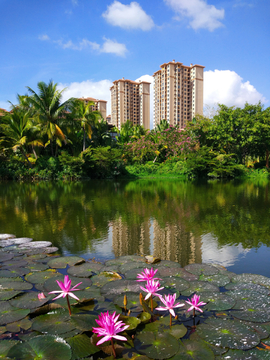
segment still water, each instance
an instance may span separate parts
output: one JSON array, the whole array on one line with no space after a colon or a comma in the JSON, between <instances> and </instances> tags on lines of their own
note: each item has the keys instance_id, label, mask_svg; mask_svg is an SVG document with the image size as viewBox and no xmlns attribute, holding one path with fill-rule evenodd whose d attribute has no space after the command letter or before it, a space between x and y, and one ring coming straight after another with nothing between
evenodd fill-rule
<instances>
[{"instance_id":1,"label":"still water","mask_svg":"<svg viewBox=\"0 0 270 360\"><path fill-rule=\"evenodd\" d=\"M72 182L54 182L26 183L8 182L0 183L0 233L12 233L19 237L31 237L35 240L48 240L58 247L63 255L76 254L87 259L95 257L98 261L129 254L150 254L160 258L179 262L183 266L192 263L218 263L237 273L250 272L270 276L270 207L269 182L234 181L228 182L213 181L203 182L180 181L175 179L170 180L102 181Z\"/></svg>"}]
</instances>

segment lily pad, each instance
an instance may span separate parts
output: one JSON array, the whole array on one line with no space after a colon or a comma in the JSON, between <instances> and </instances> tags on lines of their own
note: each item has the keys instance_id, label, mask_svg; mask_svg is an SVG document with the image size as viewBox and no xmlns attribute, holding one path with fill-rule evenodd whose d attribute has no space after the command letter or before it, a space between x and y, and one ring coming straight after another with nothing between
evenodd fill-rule
<instances>
[{"instance_id":1,"label":"lily pad","mask_svg":"<svg viewBox=\"0 0 270 360\"><path fill-rule=\"evenodd\" d=\"M58 257L53 259L48 262L48 266L49 266L52 268L66 268L67 265L72 266L76 265L77 264L81 264L85 262L86 261L82 258L77 256L67 256L65 257Z\"/></svg>"},{"instance_id":2,"label":"lily pad","mask_svg":"<svg viewBox=\"0 0 270 360\"><path fill-rule=\"evenodd\" d=\"M199 279L201 281L206 281L219 287L223 287L231 282L228 276L221 274L216 274L214 275L201 275Z\"/></svg>"},{"instance_id":3,"label":"lily pad","mask_svg":"<svg viewBox=\"0 0 270 360\"><path fill-rule=\"evenodd\" d=\"M45 282L47 280L51 278L53 278L60 275L61 274L54 270L46 270L48 271L44 271L36 272L32 274L31 273L26 276L25 279L30 282L33 283L41 284Z\"/></svg>"},{"instance_id":4,"label":"lily pad","mask_svg":"<svg viewBox=\"0 0 270 360\"><path fill-rule=\"evenodd\" d=\"M235 300L232 298L222 293L203 292L200 297L200 301L206 302L208 304L204 306L205 309L213 311L223 311L231 309L235 304Z\"/></svg>"},{"instance_id":5,"label":"lily pad","mask_svg":"<svg viewBox=\"0 0 270 360\"><path fill-rule=\"evenodd\" d=\"M12 254L3 253L1 254L0 255L0 262L3 262L8 261L12 259L13 259L14 255Z\"/></svg>"},{"instance_id":6,"label":"lily pad","mask_svg":"<svg viewBox=\"0 0 270 360\"><path fill-rule=\"evenodd\" d=\"M250 283L230 283L225 286L225 288L228 290L235 290L239 291L241 290L245 290L253 292L257 292L261 294L268 295L270 294L270 290L264 286L256 284Z\"/></svg>"},{"instance_id":7,"label":"lily pad","mask_svg":"<svg viewBox=\"0 0 270 360\"><path fill-rule=\"evenodd\" d=\"M145 355L153 359L166 359L170 358L176 354L179 348L179 343L177 339L168 333L144 332L137 334L134 342L134 346L137 351L141 354Z\"/></svg>"},{"instance_id":8,"label":"lily pad","mask_svg":"<svg viewBox=\"0 0 270 360\"><path fill-rule=\"evenodd\" d=\"M71 360L81 359L87 357L96 353L100 351L100 349L89 341L89 337L84 334L80 335L78 335L71 338L67 339L67 343L71 346L72 352L72 356Z\"/></svg>"},{"instance_id":9,"label":"lily pad","mask_svg":"<svg viewBox=\"0 0 270 360\"><path fill-rule=\"evenodd\" d=\"M42 264L34 263L30 263L32 264L28 264L27 268L31 271L33 272L38 271L44 271L48 269L50 267L46 264Z\"/></svg>"},{"instance_id":10,"label":"lily pad","mask_svg":"<svg viewBox=\"0 0 270 360\"><path fill-rule=\"evenodd\" d=\"M21 329L26 330L30 329L32 325L32 322L30 320L26 319L22 319L22 320L8 324L6 326L6 330L10 332L14 332L15 333L20 332Z\"/></svg>"},{"instance_id":11,"label":"lily pad","mask_svg":"<svg viewBox=\"0 0 270 360\"><path fill-rule=\"evenodd\" d=\"M79 328L82 331L91 331L93 327L97 327L98 326L95 320L99 318L98 317L97 315L85 314L75 314L77 315L72 315L70 322L73 324L75 328Z\"/></svg>"},{"instance_id":12,"label":"lily pad","mask_svg":"<svg viewBox=\"0 0 270 360\"><path fill-rule=\"evenodd\" d=\"M123 294L126 292L131 292L129 291L141 293L142 291L140 285L137 281L133 280L118 280L120 281L110 282L104 285L101 289L101 294L108 295L112 295Z\"/></svg>"},{"instance_id":13,"label":"lily pad","mask_svg":"<svg viewBox=\"0 0 270 360\"><path fill-rule=\"evenodd\" d=\"M69 321L70 317L68 311L64 310L60 309L62 310L57 310L50 314L41 315L34 318L32 324L32 329L43 333L48 333L53 335L55 334L60 335L67 332L72 330L76 327L73 323Z\"/></svg>"},{"instance_id":14,"label":"lily pad","mask_svg":"<svg viewBox=\"0 0 270 360\"><path fill-rule=\"evenodd\" d=\"M12 234L0 234L0 240L4 240L9 239L16 238L16 236Z\"/></svg>"},{"instance_id":15,"label":"lily pad","mask_svg":"<svg viewBox=\"0 0 270 360\"><path fill-rule=\"evenodd\" d=\"M12 347L18 343L18 341L16 340L1 340L0 345L0 359L7 359L7 354Z\"/></svg>"},{"instance_id":16,"label":"lily pad","mask_svg":"<svg viewBox=\"0 0 270 360\"><path fill-rule=\"evenodd\" d=\"M9 302L3 302L5 301L1 302L0 315L0 325L4 325L10 323L20 320L24 318L29 314L30 310L28 309L22 309L16 308L10 305Z\"/></svg>"},{"instance_id":17,"label":"lily pad","mask_svg":"<svg viewBox=\"0 0 270 360\"><path fill-rule=\"evenodd\" d=\"M143 271L143 269L147 268L149 269L153 268L153 266L149 264L143 264L140 262L129 262L124 264L119 267L119 272L122 274L124 274L133 269L138 269L134 271L136 272L137 270L137 274Z\"/></svg>"},{"instance_id":18,"label":"lily pad","mask_svg":"<svg viewBox=\"0 0 270 360\"><path fill-rule=\"evenodd\" d=\"M270 321L270 312L269 303L270 299L268 298L266 299L269 300L264 302L264 300L263 299L241 300L237 300L236 304L234 305L234 309L241 309L243 310L236 311L232 311L232 315L237 318L243 320L254 322L262 323Z\"/></svg>"},{"instance_id":19,"label":"lily pad","mask_svg":"<svg viewBox=\"0 0 270 360\"><path fill-rule=\"evenodd\" d=\"M231 279L233 283L234 282L247 283L252 283L265 286L270 287L270 278L260 275L244 273L235 276Z\"/></svg>"},{"instance_id":20,"label":"lily pad","mask_svg":"<svg viewBox=\"0 0 270 360\"><path fill-rule=\"evenodd\" d=\"M190 287L188 289L181 292L181 295L188 296L189 296L196 292L200 294L206 291L219 292L219 287L213 284L207 283L209 282L198 281L194 281L189 283Z\"/></svg>"},{"instance_id":21,"label":"lily pad","mask_svg":"<svg viewBox=\"0 0 270 360\"><path fill-rule=\"evenodd\" d=\"M6 279L9 281L2 281L5 279L0 279L0 292L4 290L17 290L15 291L22 290L28 290L32 289L33 285L30 283L24 281L10 281L10 279ZM15 279L17 280L17 278L13 278Z\"/></svg>"},{"instance_id":22,"label":"lily pad","mask_svg":"<svg viewBox=\"0 0 270 360\"><path fill-rule=\"evenodd\" d=\"M117 295L113 300L114 303L121 307L124 307L123 300L124 302L124 295L126 295L127 299L127 309L129 309L141 307L138 293L130 292L126 292L125 294Z\"/></svg>"},{"instance_id":23,"label":"lily pad","mask_svg":"<svg viewBox=\"0 0 270 360\"><path fill-rule=\"evenodd\" d=\"M214 275L219 273L219 271L215 266L204 264L189 264L184 267L185 270L191 273L199 276L203 274L206 275Z\"/></svg>"},{"instance_id":24,"label":"lily pad","mask_svg":"<svg viewBox=\"0 0 270 360\"><path fill-rule=\"evenodd\" d=\"M225 292L225 295L229 296L235 299L236 300L248 300L257 299L261 297L267 299L267 295L262 294L252 290L240 289L236 289L234 290L233 290Z\"/></svg>"},{"instance_id":25,"label":"lily pad","mask_svg":"<svg viewBox=\"0 0 270 360\"><path fill-rule=\"evenodd\" d=\"M96 287L101 287L107 283L113 281L121 280L122 279L120 275L116 273L112 272L101 272L100 274L96 275L94 275L91 279L93 283L93 285L98 286Z\"/></svg>"},{"instance_id":26,"label":"lily pad","mask_svg":"<svg viewBox=\"0 0 270 360\"><path fill-rule=\"evenodd\" d=\"M16 345L11 348L7 354L9 358L13 359L28 360L32 359L49 360L71 360L71 349L69 345L61 338L56 336L48 335L40 335L31 339L26 343L21 343Z\"/></svg>"},{"instance_id":27,"label":"lily pad","mask_svg":"<svg viewBox=\"0 0 270 360\"><path fill-rule=\"evenodd\" d=\"M130 316L126 316L120 315L119 320L120 320L126 324L127 325L129 325L129 328L126 330L128 331L136 329L137 327L141 322L142 321L138 318Z\"/></svg>"},{"instance_id":28,"label":"lily pad","mask_svg":"<svg viewBox=\"0 0 270 360\"><path fill-rule=\"evenodd\" d=\"M233 349L242 349L240 350L250 349L256 346L260 343L260 338L258 334L250 327L244 324L232 320L211 318L199 326L197 328L198 335L203 339L212 344L219 347L227 347Z\"/></svg>"},{"instance_id":29,"label":"lily pad","mask_svg":"<svg viewBox=\"0 0 270 360\"><path fill-rule=\"evenodd\" d=\"M177 268L177 269L181 268L181 265L177 262L172 261L168 260L161 260L156 266L155 264L155 268L166 268L166 267L171 269L172 268Z\"/></svg>"},{"instance_id":30,"label":"lily pad","mask_svg":"<svg viewBox=\"0 0 270 360\"><path fill-rule=\"evenodd\" d=\"M11 278L18 277L18 273L14 271L13 273L13 271L5 270L0 270L0 278Z\"/></svg>"},{"instance_id":31,"label":"lily pad","mask_svg":"<svg viewBox=\"0 0 270 360\"><path fill-rule=\"evenodd\" d=\"M141 323L148 323L151 318L151 314L147 312L141 312L138 316L138 317L141 321Z\"/></svg>"},{"instance_id":32,"label":"lily pad","mask_svg":"<svg viewBox=\"0 0 270 360\"><path fill-rule=\"evenodd\" d=\"M17 291L11 290L1 291L0 289L0 301L7 300L9 300L13 298L19 294L21 293L21 291Z\"/></svg>"},{"instance_id":33,"label":"lily pad","mask_svg":"<svg viewBox=\"0 0 270 360\"><path fill-rule=\"evenodd\" d=\"M176 355L171 358L171 360L214 360L215 356L213 352L207 344L202 340L193 341L191 340L182 340L184 341L180 342L180 346L179 350Z\"/></svg>"},{"instance_id":34,"label":"lily pad","mask_svg":"<svg viewBox=\"0 0 270 360\"><path fill-rule=\"evenodd\" d=\"M98 274L101 270L103 267L103 265L102 264L94 263L83 263L85 264L74 266L72 266L67 270L68 274L72 275L73 276L85 278L93 276L94 274Z\"/></svg>"},{"instance_id":35,"label":"lily pad","mask_svg":"<svg viewBox=\"0 0 270 360\"><path fill-rule=\"evenodd\" d=\"M2 268L19 267L23 267L29 264L28 263L28 262L22 259L20 260L14 260L14 259L10 261L6 261L2 263Z\"/></svg>"},{"instance_id":36,"label":"lily pad","mask_svg":"<svg viewBox=\"0 0 270 360\"><path fill-rule=\"evenodd\" d=\"M49 247L53 244L51 242L47 241L35 241L31 242L25 243L21 245L19 245L19 248L26 249L31 249L40 248L38 249L42 248Z\"/></svg>"},{"instance_id":37,"label":"lily pad","mask_svg":"<svg viewBox=\"0 0 270 360\"><path fill-rule=\"evenodd\" d=\"M167 316L166 317L162 317L157 321L152 322L145 325L141 332L145 333L146 332L151 332L168 333L173 336L177 339L179 339L185 336L187 332L187 328L182 324L180 324L176 321L173 318L172 325L171 327L170 324L170 318L171 317Z\"/></svg>"},{"instance_id":38,"label":"lily pad","mask_svg":"<svg viewBox=\"0 0 270 360\"><path fill-rule=\"evenodd\" d=\"M188 281L195 281L199 279L199 276L197 275L192 274L188 272L182 268L176 267L171 268L167 267L161 267L158 267L158 274L157 272L158 277L161 277L162 279L166 277L177 277L182 278Z\"/></svg>"},{"instance_id":39,"label":"lily pad","mask_svg":"<svg viewBox=\"0 0 270 360\"><path fill-rule=\"evenodd\" d=\"M33 239L31 238L23 237L21 238L13 238L12 241L14 245L19 245L28 243L32 242Z\"/></svg>"},{"instance_id":40,"label":"lily pad","mask_svg":"<svg viewBox=\"0 0 270 360\"><path fill-rule=\"evenodd\" d=\"M181 278L173 277L169 278L166 278L162 281L161 282L162 286L169 287L173 288L179 291L179 292L183 292L183 291L188 289L190 287L190 283L186 280Z\"/></svg>"},{"instance_id":41,"label":"lily pad","mask_svg":"<svg viewBox=\"0 0 270 360\"><path fill-rule=\"evenodd\" d=\"M226 359L233 360L270 360L270 354L269 350L266 350L255 348L250 350L245 351L241 350L231 350L231 349L224 355L219 358L221 360L228 360Z\"/></svg>"},{"instance_id":42,"label":"lily pad","mask_svg":"<svg viewBox=\"0 0 270 360\"><path fill-rule=\"evenodd\" d=\"M25 309L34 309L38 307L43 305L51 299L49 298L48 298L40 300L38 298L38 293L36 292L29 292L28 293L24 293L24 294L19 296L14 299L10 300L11 305L18 308Z\"/></svg>"}]
</instances>

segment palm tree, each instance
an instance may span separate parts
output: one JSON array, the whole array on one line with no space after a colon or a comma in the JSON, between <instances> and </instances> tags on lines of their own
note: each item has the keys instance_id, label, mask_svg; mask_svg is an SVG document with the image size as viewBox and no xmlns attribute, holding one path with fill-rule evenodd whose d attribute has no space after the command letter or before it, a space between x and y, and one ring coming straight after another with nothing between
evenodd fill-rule
<instances>
[{"instance_id":1,"label":"palm tree","mask_svg":"<svg viewBox=\"0 0 270 360\"><path fill-rule=\"evenodd\" d=\"M161 132L169 128L169 124L167 120L165 119L164 119L159 122L161 123L157 125L155 129L155 131Z\"/></svg>"},{"instance_id":2,"label":"palm tree","mask_svg":"<svg viewBox=\"0 0 270 360\"><path fill-rule=\"evenodd\" d=\"M86 146L86 134L90 140L92 138L93 130L95 126L102 117L101 113L98 111L92 111L92 106L96 105L95 104L92 100L87 103L80 99L75 99L73 103L72 117L76 120L80 121L80 125L83 130L83 151L85 150Z\"/></svg>"},{"instance_id":3,"label":"palm tree","mask_svg":"<svg viewBox=\"0 0 270 360\"><path fill-rule=\"evenodd\" d=\"M31 145L34 153L34 146L43 146L42 141L36 138L36 137L40 131L39 127L35 125L30 117L28 112L20 108L13 107L12 111L6 114L5 115L2 120L1 129L3 136L0 142L4 149L11 149L15 152L18 148L26 160L29 167L32 166L26 154L26 146Z\"/></svg>"},{"instance_id":4,"label":"palm tree","mask_svg":"<svg viewBox=\"0 0 270 360\"><path fill-rule=\"evenodd\" d=\"M57 82L55 85L52 80L48 84L41 82L38 83L37 86L39 90L39 94L29 87L27 87L29 92L33 95L28 97L28 101L33 107L46 134L47 134L48 140L45 146L49 144L51 145L51 152L52 156L56 156L58 146L62 147L62 142L66 142L66 137L63 132L59 125L59 119L65 119L67 111L69 110L72 105L73 98L61 103L63 91L66 89L61 90L57 90ZM54 152L54 140L56 143L56 148Z\"/></svg>"}]
</instances>

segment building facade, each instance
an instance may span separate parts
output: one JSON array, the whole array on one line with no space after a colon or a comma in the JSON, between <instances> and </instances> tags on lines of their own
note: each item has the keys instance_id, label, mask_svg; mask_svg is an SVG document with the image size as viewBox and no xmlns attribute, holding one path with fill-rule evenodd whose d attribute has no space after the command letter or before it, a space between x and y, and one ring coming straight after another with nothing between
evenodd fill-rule
<instances>
[{"instance_id":1,"label":"building facade","mask_svg":"<svg viewBox=\"0 0 270 360\"><path fill-rule=\"evenodd\" d=\"M165 63L160 66L161 69L154 73L154 98L153 121L154 128L159 124L161 120L165 119L173 126L177 125L181 128L185 127L188 121L191 121L194 116L198 114L203 115L203 72L204 66L191 64L190 66L186 66L179 62L172 61L172 62Z\"/></svg>"},{"instance_id":2,"label":"building facade","mask_svg":"<svg viewBox=\"0 0 270 360\"><path fill-rule=\"evenodd\" d=\"M113 86L110 88L111 92L111 123L119 129L120 129L122 124L129 120L135 125L142 125L146 129L150 129L150 83L145 81L137 82L129 80L123 78L113 82Z\"/></svg>"},{"instance_id":3,"label":"building facade","mask_svg":"<svg viewBox=\"0 0 270 360\"><path fill-rule=\"evenodd\" d=\"M83 97L79 99L85 102L86 105L89 101L94 102L94 105L91 106L91 110L94 111L99 111L101 114L103 119L106 120L107 114L107 101L103 100L99 100L91 97L88 97L86 98Z\"/></svg>"}]
</instances>

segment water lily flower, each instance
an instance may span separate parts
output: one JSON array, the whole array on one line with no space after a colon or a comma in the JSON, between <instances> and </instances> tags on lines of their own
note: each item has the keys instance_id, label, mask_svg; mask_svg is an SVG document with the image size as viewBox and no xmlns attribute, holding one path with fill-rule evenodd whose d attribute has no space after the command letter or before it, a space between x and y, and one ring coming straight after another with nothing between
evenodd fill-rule
<instances>
[{"instance_id":1,"label":"water lily flower","mask_svg":"<svg viewBox=\"0 0 270 360\"><path fill-rule=\"evenodd\" d=\"M54 293L58 293L60 294L53 299L51 300L55 300L61 297L66 297L67 299L69 314L71 315L70 305L68 296L70 296L75 299L78 300L80 299L71 292L73 291L77 291L81 289L76 289L76 287L80 285L83 282L81 282L77 284L73 287L71 289L71 281L68 276L69 275L66 275L63 282L56 280L57 283L61 290L53 291L49 292L49 294Z\"/></svg>"},{"instance_id":2,"label":"water lily flower","mask_svg":"<svg viewBox=\"0 0 270 360\"><path fill-rule=\"evenodd\" d=\"M163 289L164 289L164 287L160 287L160 285L159 281L149 280L145 286L145 288L144 289L141 285L140 287L143 291L147 292L145 299L146 300L151 297L150 296L154 295L160 297L161 295L157 293L159 291Z\"/></svg>"},{"instance_id":3,"label":"water lily flower","mask_svg":"<svg viewBox=\"0 0 270 360\"><path fill-rule=\"evenodd\" d=\"M74 289L78 286L82 283L83 282L81 282L77 284L73 287L71 289L71 281L68 276L69 275L66 275L63 282L56 280L56 281L61 289L61 291L57 290L58 291L53 291L49 292L49 294L54 293L59 293L59 295L53 299L51 300L55 300L61 297L65 297L68 295L72 297L77 300L79 300L80 299L71 292L73 291L77 291L81 289Z\"/></svg>"},{"instance_id":4,"label":"water lily flower","mask_svg":"<svg viewBox=\"0 0 270 360\"><path fill-rule=\"evenodd\" d=\"M193 308L193 314L195 317L195 310L197 310L201 312L203 312L202 308L201 310L200 307L201 306L205 305L207 304L203 302L199 302L200 298L200 296L199 296L195 294L194 295L191 299L192 300L185 301L190 305L192 306L186 311L191 311Z\"/></svg>"},{"instance_id":5,"label":"water lily flower","mask_svg":"<svg viewBox=\"0 0 270 360\"><path fill-rule=\"evenodd\" d=\"M153 270L153 268L150 269L150 270L147 268L145 268L143 272L142 270L142 273L137 275L138 280L137 281L139 282L153 280L162 280L158 278L156 278L154 277L156 273L158 270L159 269Z\"/></svg>"},{"instance_id":6,"label":"water lily flower","mask_svg":"<svg viewBox=\"0 0 270 360\"><path fill-rule=\"evenodd\" d=\"M41 300L46 299L46 297L43 292L38 294L38 299Z\"/></svg>"},{"instance_id":7,"label":"water lily flower","mask_svg":"<svg viewBox=\"0 0 270 360\"><path fill-rule=\"evenodd\" d=\"M163 303L166 306L164 307L157 307L156 310L165 311L169 310L170 314L175 317L175 313L173 309L176 308L184 306L186 304L179 304L181 303L174 304L176 299L176 294L172 295L164 295L165 299L164 300L161 296L160 299Z\"/></svg>"},{"instance_id":8,"label":"water lily flower","mask_svg":"<svg viewBox=\"0 0 270 360\"><path fill-rule=\"evenodd\" d=\"M113 343L113 338L119 340L123 341L127 341L127 338L123 336L117 335L119 333L125 330L129 327L129 325L125 325L122 321L117 321L120 315L119 313L117 316L115 311L111 316L108 311L105 313L101 313L98 318L98 321L97 319L95 320L100 327L93 327L92 331L97 334L98 337L103 336L103 338L98 341L96 345L99 345L109 340L111 340L112 348L114 357L116 357L115 351Z\"/></svg>"}]
</instances>

